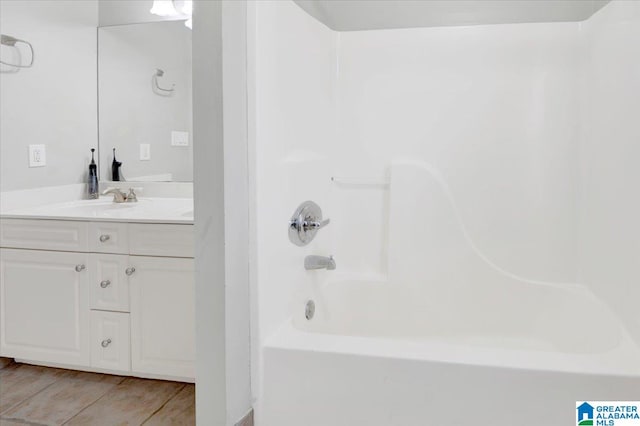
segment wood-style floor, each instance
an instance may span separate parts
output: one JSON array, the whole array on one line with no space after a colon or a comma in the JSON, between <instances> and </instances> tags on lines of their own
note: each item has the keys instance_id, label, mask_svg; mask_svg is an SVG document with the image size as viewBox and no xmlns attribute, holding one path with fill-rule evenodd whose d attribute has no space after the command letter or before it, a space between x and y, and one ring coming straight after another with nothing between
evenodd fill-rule
<instances>
[{"instance_id":1,"label":"wood-style floor","mask_svg":"<svg viewBox=\"0 0 640 426\"><path fill-rule=\"evenodd\" d=\"M195 425L195 386L191 384L116 376L34 366L23 364L12 364L0 370L0 426L36 425L79 425L102 426L130 425L134 426Z\"/></svg>"}]
</instances>

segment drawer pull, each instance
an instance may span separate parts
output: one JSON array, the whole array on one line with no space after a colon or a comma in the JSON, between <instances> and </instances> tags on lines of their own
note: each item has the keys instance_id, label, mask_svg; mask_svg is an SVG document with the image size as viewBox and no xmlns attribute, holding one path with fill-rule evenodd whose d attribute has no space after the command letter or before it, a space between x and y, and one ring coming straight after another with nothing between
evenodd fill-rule
<instances>
[{"instance_id":1,"label":"drawer pull","mask_svg":"<svg viewBox=\"0 0 640 426\"><path fill-rule=\"evenodd\" d=\"M126 275L131 276L136 271L135 267L128 267L125 271Z\"/></svg>"},{"instance_id":2,"label":"drawer pull","mask_svg":"<svg viewBox=\"0 0 640 426\"><path fill-rule=\"evenodd\" d=\"M76 272L80 272L86 269L86 266L83 264L79 264L75 266L75 270Z\"/></svg>"},{"instance_id":3,"label":"drawer pull","mask_svg":"<svg viewBox=\"0 0 640 426\"><path fill-rule=\"evenodd\" d=\"M99 240L104 243L105 242L109 240L110 240L110 235L108 235L104 234L99 237Z\"/></svg>"},{"instance_id":4,"label":"drawer pull","mask_svg":"<svg viewBox=\"0 0 640 426\"><path fill-rule=\"evenodd\" d=\"M103 280L102 282L101 280L100 286L102 289L103 287L103 289L108 287L111 283L111 281L109 280Z\"/></svg>"},{"instance_id":5,"label":"drawer pull","mask_svg":"<svg viewBox=\"0 0 640 426\"><path fill-rule=\"evenodd\" d=\"M112 342L113 341L109 338L110 339L106 339L101 342L101 346L104 348L107 348Z\"/></svg>"}]
</instances>

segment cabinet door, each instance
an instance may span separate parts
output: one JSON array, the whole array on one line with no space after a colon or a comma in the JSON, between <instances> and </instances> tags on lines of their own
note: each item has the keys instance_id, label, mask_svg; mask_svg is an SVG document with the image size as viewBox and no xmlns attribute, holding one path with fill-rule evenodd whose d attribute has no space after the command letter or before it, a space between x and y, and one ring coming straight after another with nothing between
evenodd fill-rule
<instances>
[{"instance_id":1,"label":"cabinet door","mask_svg":"<svg viewBox=\"0 0 640 426\"><path fill-rule=\"evenodd\" d=\"M85 366L89 366L89 313L87 280L87 255L82 253L2 249L0 253L0 355L37 361Z\"/></svg>"},{"instance_id":2,"label":"cabinet door","mask_svg":"<svg viewBox=\"0 0 640 426\"><path fill-rule=\"evenodd\" d=\"M161 258L130 256L130 266L136 270L130 273L130 294L132 365L132 372L170 376L192 380L195 376L195 321L194 268L193 259Z\"/></svg>"}]
</instances>

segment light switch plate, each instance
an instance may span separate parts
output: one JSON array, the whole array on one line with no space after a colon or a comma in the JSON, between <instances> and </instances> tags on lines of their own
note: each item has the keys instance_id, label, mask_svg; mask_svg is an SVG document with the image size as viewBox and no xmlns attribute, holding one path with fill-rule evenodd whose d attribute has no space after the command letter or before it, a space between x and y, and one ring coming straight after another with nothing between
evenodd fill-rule
<instances>
[{"instance_id":1,"label":"light switch plate","mask_svg":"<svg viewBox=\"0 0 640 426\"><path fill-rule=\"evenodd\" d=\"M29 167L41 167L46 166L46 150L44 144L39 144L37 145L29 145Z\"/></svg>"},{"instance_id":2,"label":"light switch plate","mask_svg":"<svg viewBox=\"0 0 640 426\"><path fill-rule=\"evenodd\" d=\"M140 144L140 160L143 161L148 161L151 159L150 148L150 144Z\"/></svg>"},{"instance_id":3,"label":"light switch plate","mask_svg":"<svg viewBox=\"0 0 640 426\"><path fill-rule=\"evenodd\" d=\"M189 132L181 131L172 131L171 134L171 145L174 146L188 146L189 144Z\"/></svg>"}]
</instances>

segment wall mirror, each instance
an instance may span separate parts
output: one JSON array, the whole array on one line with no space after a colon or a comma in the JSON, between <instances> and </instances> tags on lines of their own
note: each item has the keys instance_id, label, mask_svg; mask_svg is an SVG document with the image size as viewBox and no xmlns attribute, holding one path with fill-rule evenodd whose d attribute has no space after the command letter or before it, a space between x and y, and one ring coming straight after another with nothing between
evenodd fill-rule
<instances>
[{"instance_id":1,"label":"wall mirror","mask_svg":"<svg viewBox=\"0 0 640 426\"><path fill-rule=\"evenodd\" d=\"M113 180L112 165L114 158L122 164L120 168L120 180L135 181L168 181L189 182L193 179L192 123L191 30L181 21L154 22L98 27L98 104L100 176L101 180Z\"/></svg>"}]
</instances>

